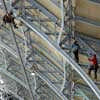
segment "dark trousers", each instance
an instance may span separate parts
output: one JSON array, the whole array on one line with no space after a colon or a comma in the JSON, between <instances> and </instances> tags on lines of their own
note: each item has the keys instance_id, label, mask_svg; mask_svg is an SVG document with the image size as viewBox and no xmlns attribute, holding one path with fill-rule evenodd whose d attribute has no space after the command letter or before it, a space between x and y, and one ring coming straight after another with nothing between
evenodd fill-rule
<instances>
[{"instance_id":1,"label":"dark trousers","mask_svg":"<svg viewBox=\"0 0 100 100\"><path fill-rule=\"evenodd\" d=\"M75 59L77 63L79 63L79 59L78 50L74 52Z\"/></svg>"},{"instance_id":2,"label":"dark trousers","mask_svg":"<svg viewBox=\"0 0 100 100\"><path fill-rule=\"evenodd\" d=\"M94 73L94 78L97 79L97 75L98 65L97 64L95 65L91 65L89 69L88 73L91 77L91 72L93 69Z\"/></svg>"}]
</instances>

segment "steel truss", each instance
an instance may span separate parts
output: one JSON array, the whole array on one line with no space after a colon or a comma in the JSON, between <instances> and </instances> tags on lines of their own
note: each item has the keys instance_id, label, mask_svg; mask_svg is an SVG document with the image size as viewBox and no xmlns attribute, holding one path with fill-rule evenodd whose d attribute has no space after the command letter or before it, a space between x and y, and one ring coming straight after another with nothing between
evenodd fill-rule
<instances>
[{"instance_id":1,"label":"steel truss","mask_svg":"<svg viewBox=\"0 0 100 100\"><path fill-rule=\"evenodd\" d=\"M21 27L23 28L16 29L14 30L15 36L16 39L21 53L23 62L25 65L25 71L27 74L29 81L30 87L31 87L33 91L32 92L34 96L37 96L38 100L44 97L43 94L39 97L40 94L37 93L37 89L40 85L39 80L35 80L34 82L34 76L31 76L31 73L34 72L36 76L41 78L44 84L45 85L41 87L45 90L43 91L48 91L48 94L52 89L52 93L56 94L52 96L55 97L50 99L51 100L61 100L59 99L65 100L69 100L70 96L71 95L72 99L76 96L80 96L87 100L91 99L87 95L91 90L93 91L89 94L91 95L95 95L95 100L97 100L96 95L100 100L100 94L99 90L92 80L90 79L80 66L75 63L75 61L69 57L69 55L64 52L61 48L57 46L57 43L54 38L57 37L58 31L55 30L60 27L60 22L57 22L59 19L48 10L36 1L28 1L31 5L26 6L25 9L24 9L24 5L22 8L26 11L21 15L17 15L19 8L13 12L16 16L16 20L20 21L22 26ZM27 93L29 90L29 88L26 82L23 72L24 71L20 68L21 64L18 57L18 52L15 48L15 44L13 36L11 35L11 31L8 25L8 28L1 25L1 29L4 30L4 34L6 34L6 36L0 34L1 39L0 42L0 47L3 49L7 59L3 59L7 62L6 68L2 68L6 65L1 66L0 71L0 72L8 77L6 80L10 80L9 78L11 78L15 83L13 84L15 89L16 87L20 90L16 92L22 93L25 92L19 89L24 88L26 92L23 97L21 94L14 94L14 90L10 92L16 96L14 97L17 97L22 100L22 99L29 100L29 98L27 99L28 98L25 99L25 95L29 97L30 97ZM80 84L75 85L74 90L75 88L75 94L70 93L72 94L67 94L67 97L61 90L63 85L63 80L67 82L64 83L68 84L71 80L72 83L73 79L69 76L68 75L67 79L64 79L64 71L68 72L69 71L64 69L65 67L63 66L67 63L66 67L76 73L77 71L77 74L75 74L77 79L75 81L79 80L78 79L78 78L84 80L86 85L86 86L90 87L89 90L85 90L80 88ZM40 15L44 14L46 16L46 20L44 16L44 19L39 18L39 22L37 22L37 19L34 19L32 14L29 13L29 9L33 9L35 8L36 10L37 8ZM50 23L48 24L53 23L55 27L51 28L45 26L48 22L48 18ZM35 87L35 81L36 81L37 87L35 89ZM53 38L48 34L48 33L52 34ZM44 86L47 86L47 89L44 89ZM51 96L52 95L46 94L47 96ZM12 6L16 6L16 2L15 4ZM74 73L68 73L72 75ZM19 85L14 85L14 84L18 84ZM58 96L60 97L58 99L57 95ZM56 32L57 34L53 34ZM40 91L44 92L40 89ZM69 83L68 88L70 85ZM11 57L10 58L10 59L7 58Z\"/></svg>"}]
</instances>

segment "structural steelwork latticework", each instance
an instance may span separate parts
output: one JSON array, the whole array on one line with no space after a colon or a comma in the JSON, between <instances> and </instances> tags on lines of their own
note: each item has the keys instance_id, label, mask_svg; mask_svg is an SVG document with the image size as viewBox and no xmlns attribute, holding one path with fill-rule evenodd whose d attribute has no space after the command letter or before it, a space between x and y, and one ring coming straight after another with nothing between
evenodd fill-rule
<instances>
[{"instance_id":1,"label":"structural steelwork latticework","mask_svg":"<svg viewBox=\"0 0 100 100\"><path fill-rule=\"evenodd\" d=\"M91 77L88 76L87 72L89 63L88 60L88 52L90 51L93 53L97 54L98 64L100 61L100 46L99 48L100 40L100 34L99 36L100 25L99 20L100 22L99 13L100 5L98 0L0 0L0 100L100 100L100 75L98 69L98 80L96 81ZM73 38L77 40L80 47L79 56L80 60L78 65L74 59L71 48ZM4 23L4 16L10 13L8 12L12 12L11 18L11 22ZM14 19L12 22L12 18ZM93 13L94 10L94 15Z\"/></svg>"}]
</instances>

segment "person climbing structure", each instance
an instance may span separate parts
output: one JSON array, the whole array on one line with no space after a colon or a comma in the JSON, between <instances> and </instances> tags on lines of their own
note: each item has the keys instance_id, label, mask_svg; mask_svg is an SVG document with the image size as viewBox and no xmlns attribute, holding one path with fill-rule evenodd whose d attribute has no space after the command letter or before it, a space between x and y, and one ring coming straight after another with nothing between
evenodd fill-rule
<instances>
[{"instance_id":1,"label":"person climbing structure","mask_svg":"<svg viewBox=\"0 0 100 100\"><path fill-rule=\"evenodd\" d=\"M89 76L91 76L91 71L94 70L94 79L98 80L97 79L97 77L98 65L96 55L97 54L89 54L91 55L88 59L90 63L90 66L88 72Z\"/></svg>"},{"instance_id":2,"label":"person climbing structure","mask_svg":"<svg viewBox=\"0 0 100 100\"><path fill-rule=\"evenodd\" d=\"M72 45L72 51L74 55L75 60L78 64L79 62L79 48L80 48L78 43L75 39Z\"/></svg>"},{"instance_id":3,"label":"person climbing structure","mask_svg":"<svg viewBox=\"0 0 100 100\"><path fill-rule=\"evenodd\" d=\"M13 16L13 12L11 10L9 13L5 14L3 18L3 22L6 24L7 23L12 23L14 26L14 28L18 28L16 25L15 21L14 20L15 18Z\"/></svg>"}]
</instances>

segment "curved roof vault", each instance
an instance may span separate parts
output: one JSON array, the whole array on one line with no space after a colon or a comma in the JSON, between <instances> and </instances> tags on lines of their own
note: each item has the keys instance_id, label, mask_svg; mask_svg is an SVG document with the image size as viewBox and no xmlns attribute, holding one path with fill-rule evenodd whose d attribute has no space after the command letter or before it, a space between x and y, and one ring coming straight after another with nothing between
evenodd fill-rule
<instances>
[{"instance_id":1,"label":"curved roof vault","mask_svg":"<svg viewBox=\"0 0 100 100\"><path fill-rule=\"evenodd\" d=\"M91 37L98 38L100 39L100 16L99 18L100 14L100 3L91 1L89 0L76 0L72 3L76 3L73 5L77 6L75 8L75 15L78 16L82 17L87 19L88 20L84 20L81 18L80 20L80 18L76 20L75 19L76 25L76 31L81 32L81 34L87 35ZM38 2L42 5L47 9L58 18L61 19L61 15L60 8L58 6L51 2L51 0L37 0L37 2Z\"/></svg>"}]
</instances>

